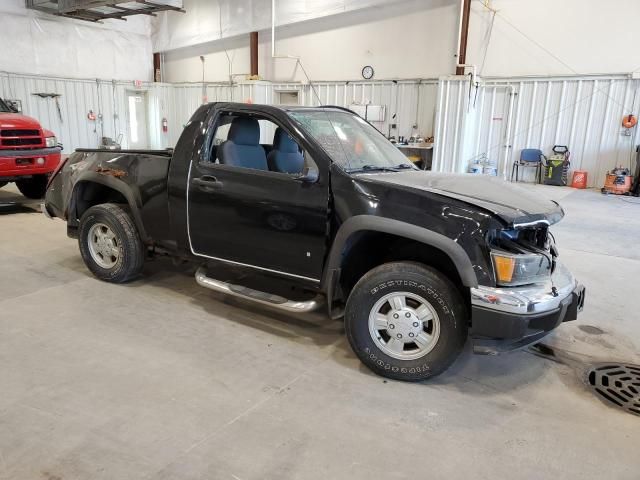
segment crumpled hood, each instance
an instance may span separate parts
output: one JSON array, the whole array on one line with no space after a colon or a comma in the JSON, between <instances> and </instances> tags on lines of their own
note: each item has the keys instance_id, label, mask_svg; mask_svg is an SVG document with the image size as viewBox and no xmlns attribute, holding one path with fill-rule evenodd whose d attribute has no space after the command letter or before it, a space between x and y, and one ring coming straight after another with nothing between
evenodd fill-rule
<instances>
[{"instance_id":1,"label":"crumpled hood","mask_svg":"<svg viewBox=\"0 0 640 480\"><path fill-rule=\"evenodd\" d=\"M0 129L23 129L40 130L41 128L40 123L35 119L21 114L13 113L0 113Z\"/></svg>"},{"instance_id":2,"label":"crumpled hood","mask_svg":"<svg viewBox=\"0 0 640 480\"><path fill-rule=\"evenodd\" d=\"M372 173L359 175L360 178L395 186L426 191L442 195L471 204L488 211L515 227L523 227L536 223L554 224L564 216L564 212L557 202L540 197L529 190L497 178L482 175L464 174L450 174L411 170L394 173L390 172Z\"/></svg>"}]
</instances>

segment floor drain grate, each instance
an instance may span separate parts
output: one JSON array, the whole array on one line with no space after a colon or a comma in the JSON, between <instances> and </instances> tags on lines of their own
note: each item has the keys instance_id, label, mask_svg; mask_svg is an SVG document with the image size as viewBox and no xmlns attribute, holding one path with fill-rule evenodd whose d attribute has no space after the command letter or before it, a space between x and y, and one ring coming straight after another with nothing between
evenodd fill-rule
<instances>
[{"instance_id":1,"label":"floor drain grate","mask_svg":"<svg viewBox=\"0 0 640 480\"><path fill-rule=\"evenodd\" d=\"M616 406L630 413L640 416L640 365L605 363L593 365L588 371L587 378L588 383L593 390L604 400L608 403Z\"/></svg>"}]
</instances>

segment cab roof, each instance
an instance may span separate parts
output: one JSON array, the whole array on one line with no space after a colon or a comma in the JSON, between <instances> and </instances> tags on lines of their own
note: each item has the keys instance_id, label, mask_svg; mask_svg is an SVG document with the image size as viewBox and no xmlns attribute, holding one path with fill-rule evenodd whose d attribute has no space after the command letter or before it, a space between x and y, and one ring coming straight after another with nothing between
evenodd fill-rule
<instances>
[{"instance_id":1,"label":"cab roof","mask_svg":"<svg viewBox=\"0 0 640 480\"><path fill-rule=\"evenodd\" d=\"M324 111L328 110L341 111L355 115L356 113L344 107L332 105L310 106L288 105L255 104L236 102L213 102L209 105L214 106L219 105L225 107L234 108L238 108L246 110L265 111L271 111L275 110L287 112L294 111Z\"/></svg>"}]
</instances>

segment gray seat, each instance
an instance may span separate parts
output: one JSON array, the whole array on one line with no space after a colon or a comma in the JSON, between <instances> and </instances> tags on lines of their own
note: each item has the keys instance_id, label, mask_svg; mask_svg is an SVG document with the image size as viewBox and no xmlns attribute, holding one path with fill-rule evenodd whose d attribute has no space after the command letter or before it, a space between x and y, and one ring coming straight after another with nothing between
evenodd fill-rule
<instances>
[{"instance_id":1,"label":"gray seat","mask_svg":"<svg viewBox=\"0 0 640 480\"><path fill-rule=\"evenodd\" d=\"M258 121L254 118L248 117L237 117L232 121L227 140L218 147L219 152L218 157L221 164L237 166L247 168L262 170L268 170L266 155L264 148L260 144L260 129Z\"/></svg>"},{"instance_id":2,"label":"gray seat","mask_svg":"<svg viewBox=\"0 0 640 480\"><path fill-rule=\"evenodd\" d=\"M269 154L267 158L269 169L273 171L292 174L302 172L304 164L304 158L299 149L298 145L288 133L278 126L274 136L273 149Z\"/></svg>"}]
</instances>

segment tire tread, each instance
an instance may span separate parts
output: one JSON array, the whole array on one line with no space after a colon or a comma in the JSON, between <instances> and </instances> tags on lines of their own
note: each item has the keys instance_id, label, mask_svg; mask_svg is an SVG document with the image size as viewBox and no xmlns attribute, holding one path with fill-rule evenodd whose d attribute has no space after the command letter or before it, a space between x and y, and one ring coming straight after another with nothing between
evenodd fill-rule
<instances>
[{"instance_id":1,"label":"tire tread","mask_svg":"<svg viewBox=\"0 0 640 480\"><path fill-rule=\"evenodd\" d=\"M396 261L383 264L374 268L361 277L354 287L347 301L345 312L346 333L353 350L363 363L374 372L382 376L398 380L409 381L421 381L439 374L446 370L460 354L467 338L468 322L467 310L462 297L456 286L445 276L437 270L429 266L416 262L405 261L400 263ZM428 372L410 373L394 372L379 365L374 361L358 346L362 344L362 339L356 338L360 335L369 335L368 325L356 325L357 322L368 323L369 310L366 306L368 289L385 278L396 277L404 274L417 275L423 278L423 282L435 288L444 300L451 311L454 322L454 330L449 337L444 356L429 360L430 368ZM401 361L388 357L392 363ZM434 352L430 353L420 361L431 356ZM363 309L366 313L362 314Z\"/></svg>"},{"instance_id":2,"label":"tire tread","mask_svg":"<svg viewBox=\"0 0 640 480\"><path fill-rule=\"evenodd\" d=\"M128 206L111 203L106 203L93 206L86 211L81 218L78 239L81 252L86 265L98 279L116 283L125 283L138 276L142 270L145 258L145 251L136 226L129 212ZM95 217L106 217L99 220L104 221L122 229L123 237L121 239L124 258L117 271L106 270L94 262L85 243L88 225L88 218Z\"/></svg>"}]
</instances>

